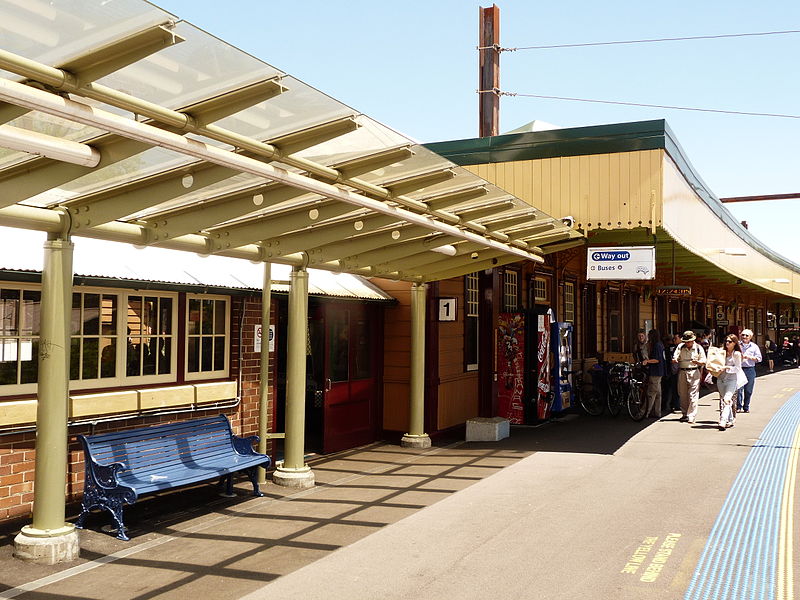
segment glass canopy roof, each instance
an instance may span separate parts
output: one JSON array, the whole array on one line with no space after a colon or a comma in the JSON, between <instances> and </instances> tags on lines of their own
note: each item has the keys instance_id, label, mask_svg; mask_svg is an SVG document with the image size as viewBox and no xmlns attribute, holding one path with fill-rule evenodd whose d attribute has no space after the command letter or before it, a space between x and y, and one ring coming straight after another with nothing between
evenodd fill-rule
<instances>
[{"instance_id":1,"label":"glass canopy roof","mask_svg":"<svg viewBox=\"0 0 800 600\"><path fill-rule=\"evenodd\" d=\"M541 260L541 254L581 242L580 233L398 133L270 65L142 0L27 1L0 0L0 83L5 82L0 107L0 224L53 230L53 209L70 214L71 234L298 265L311 263L323 269L417 281L436 280L518 260ZM97 157L97 165L75 164L68 157L76 149ZM119 130L113 125L121 116L126 125Z\"/></svg>"}]
</instances>

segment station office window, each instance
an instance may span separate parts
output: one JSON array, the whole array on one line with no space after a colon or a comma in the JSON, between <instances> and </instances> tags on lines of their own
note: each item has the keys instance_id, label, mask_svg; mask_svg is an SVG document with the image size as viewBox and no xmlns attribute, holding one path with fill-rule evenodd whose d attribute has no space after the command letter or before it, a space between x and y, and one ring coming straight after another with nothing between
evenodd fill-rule
<instances>
[{"instance_id":1,"label":"station office window","mask_svg":"<svg viewBox=\"0 0 800 600\"><path fill-rule=\"evenodd\" d=\"M514 270L505 270L504 275L504 310L507 312L513 312L518 310L519 286L519 273Z\"/></svg>"},{"instance_id":2,"label":"station office window","mask_svg":"<svg viewBox=\"0 0 800 600\"><path fill-rule=\"evenodd\" d=\"M535 277L533 281L533 291L534 299L536 303L545 303L549 300L548 289L548 281L544 278L539 277Z\"/></svg>"},{"instance_id":3,"label":"station office window","mask_svg":"<svg viewBox=\"0 0 800 600\"><path fill-rule=\"evenodd\" d=\"M165 294L143 297L121 291L80 288L72 297L70 309L70 362L69 366L70 388L74 390L165 382L175 380L174 334L173 327L176 294ZM7 284L0 288L0 390L5 394L35 394L38 378L38 362L41 313L41 291L33 286L12 287ZM141 307L152 307L157 312L149 316ZM135 361L136 368L129 367Z\"/></svg>"},{"instance_id":4,"label":"station office window","mask_svg":"<svg viewBox=\"0 0 800 600\"><path fill-rule=\"evenodd\" d=\"M7 385L34 384L37 380L40 312L41 293L36 290L12 288L0 288L0 386Z\"/></svg>"},{"instance_id":5,"label":"station office window","mask_svg":"<svg viewBox=\"0 0 800 600\"><path fill-rule=\"evenodd\" d=\"M228 373L229 302L227 298L219 296L196 296L188 295L187 319L186 378L193 380L212 377L226 377Z\"/></svg>"},{"instance_id":6,"label":"station office window","mask_svg":"<svg viewBox=\"0 0 800 600\"><path fill-rule=\"evenodd\" d=\"M477 273L473 273L465 276L465 312L464 335L464 349L465 371L474 371L478 370L478 348L479 338L478 334L479 314L479 278Z\"/></svg>"},{"instance_id":7,"label":"station office window","mask_svg":"<svg viewBox=\"0 0 800 600\"><path fill-rule=\"evenodd\" d=\"M575 283L571 282L564 282L564 321L566 322L575 323Z\"/></svg>"}]
</instances>

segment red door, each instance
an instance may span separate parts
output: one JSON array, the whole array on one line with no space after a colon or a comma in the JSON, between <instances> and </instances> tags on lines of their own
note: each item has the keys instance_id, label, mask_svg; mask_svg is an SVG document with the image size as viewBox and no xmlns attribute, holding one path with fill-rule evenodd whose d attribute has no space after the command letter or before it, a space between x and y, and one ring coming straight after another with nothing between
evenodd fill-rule
<instances>
[{"instance_id":1,"label":"red door","mask_svg":"<svg viewBox=\"0 0 800 600\"><path fill-rule=\"evenodd\" d=\"M366 444L376 440L379 432L380 406L380 379L382 350L379 345L379 309L373 306L357 304L326 304L320 306L324 322L325 348L324 366L323 451L329 453Z\"/></svg>"}]
</instances>

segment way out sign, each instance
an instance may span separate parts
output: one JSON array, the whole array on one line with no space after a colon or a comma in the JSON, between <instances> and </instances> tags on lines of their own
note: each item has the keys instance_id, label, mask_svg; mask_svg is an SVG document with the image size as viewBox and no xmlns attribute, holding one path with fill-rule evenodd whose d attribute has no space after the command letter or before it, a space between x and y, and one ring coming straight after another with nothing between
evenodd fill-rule
<instances>
[{"instance_id":1,"label":"way out sign","mask_svg":"<svg viewBox=\"0 0 800 600\"><path fill-rule=\"evenodd\" d=\"M651 246L623 247L590 247L587 251L587 279L592 280L651 280L655 278L655 247Z\"/></svg>"},{"instance_id":2,"label":"way out sign","mask_svg":"<svg viewBox=\"0 0 800 600\"><path fill-rule=\"evenodd\" d=\"M255 325L254 344L254 352L261 352L262 344L262 325ZM275 352L275 325L270 325L268 329L268 352Z\"/></svg>"}]
</instances>

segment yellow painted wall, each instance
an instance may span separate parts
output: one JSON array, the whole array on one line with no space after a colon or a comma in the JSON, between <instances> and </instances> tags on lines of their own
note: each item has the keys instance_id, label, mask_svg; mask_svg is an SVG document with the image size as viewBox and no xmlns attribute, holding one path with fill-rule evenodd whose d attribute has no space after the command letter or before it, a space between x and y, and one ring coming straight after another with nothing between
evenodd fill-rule
<instances>
[{"instance_id":1,"label":"yellow painted wall","mask_svg":"<svg viewBox=\"0 0 800 600\"><path fill-rule=\"evenodd\" d=\"M574 217L576 226L582 229L630 229L650 225L655 213L656 225L660 224L662 193L662 162L665 151L657 149L631 152L541 159L467 166L469 170L506 190L546 213L558 218L570 215Z\"/></svg>"}]
</instances>

